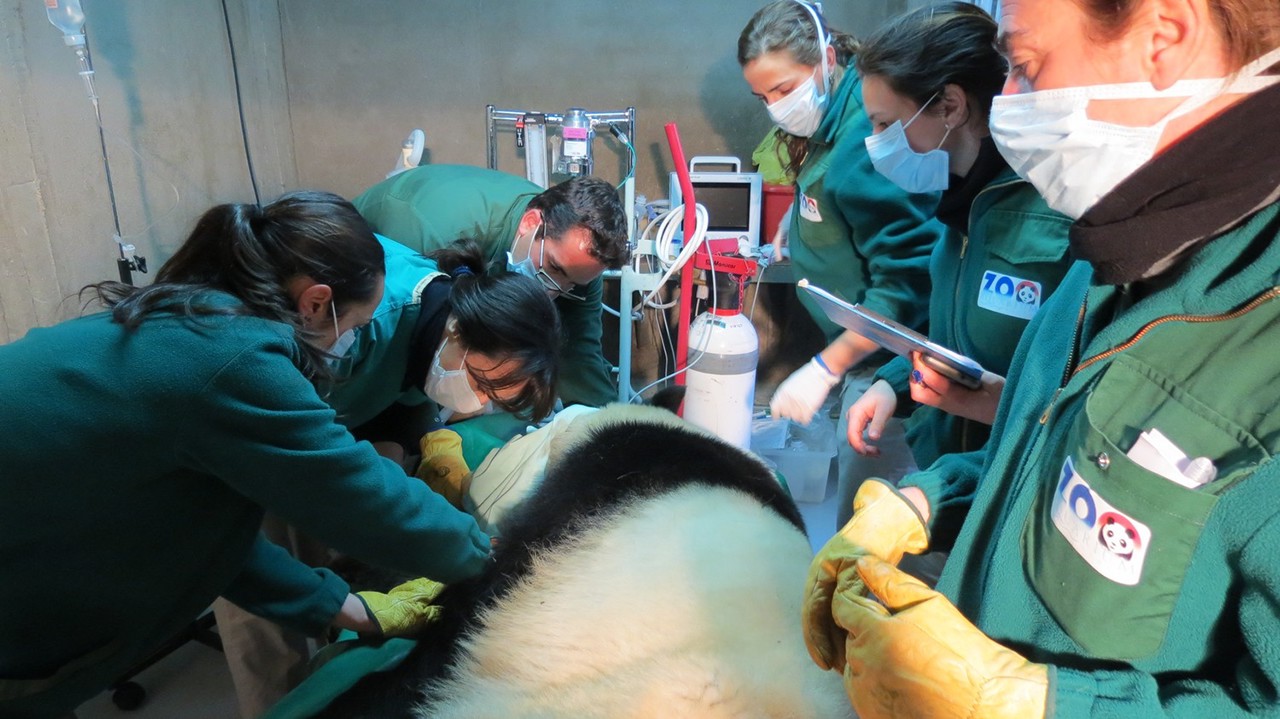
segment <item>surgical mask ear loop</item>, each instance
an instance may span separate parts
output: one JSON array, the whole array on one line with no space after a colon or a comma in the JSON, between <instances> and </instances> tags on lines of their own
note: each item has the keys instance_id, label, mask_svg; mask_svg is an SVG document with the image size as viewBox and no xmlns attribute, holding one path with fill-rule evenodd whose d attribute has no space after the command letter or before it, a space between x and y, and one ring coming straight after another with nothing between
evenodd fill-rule
<instances>
[{"instance_id":1,"label":"surgical mask ear loop","mask_svg":"<svg viewBox=\"0 0 1280 719\"><path fill-rule=\"evenodd\" d=\"M1204 88L1175 107L1159 122L1155 126L1163 126L1184 115L1194 111L1222 94L1259 91L1280 83L1280 76L1260 74L1280 62L1280 48L1274 48L1241 68L1231 77L1224 78L1219 85Z\"/></svg>"},{"instance_id":2,"label":"surgical mask ear loop","mask_svg":"<svg viewBox=\"0 0 1280 719\"><path fill-rule=\"evenodd\" d=\"M926 102L922 104L915 114L902 126L905 138L905 129L910 126L938 96L939 92L935 92ZM945 142L952 128L949 124L944 122L945 131L944 136L935 150L939 150Z\"/></svg>"},{"instance_id":3,"label":"surgical mask ear loop","mask_svg":"<svg viewBox=\"0 0 1280 719\"><path fill-rule=\"evenodd\" d=\"M539 214L538 222L533 229L529 236L529 241L525 259L532 262L532 253L533 245L537 240L538 230L543 229L543 237L545 240L545 230L541 214Z\"/></svg>"},{"instance_id":4,"label":"surgical mask ear loop","mask_svg":"<svg viewBox=\"0 0 1280 719\"><path fill-rule=\"evenodd\" d=\"M950 132L952 128L949 123L944 123L945 133L944 131L944 136L940 141L938 146L933 149L937 150L941 150L943 145L948 137Z\"/></svg>"},{"instance_id":5,"label":"surgical mask ear loop","mask_svg":"<svg viewBox=\"0 0 1280 719\"><path fill-rule=\"evenodd\" d=\"M822 74L821 91L817 99L819 104L826 101L829 91L830 70L828 65L827 52L828 47L827 34L816 11L809 3L802 0L794 0L806 10L813 20L820 47L820 66Z\"/></svg>"},{"instance_id":6,"label":"surgical mask ear loop","mask_svg":"<svg viewBox=\"0 0 1280 719\"><path fill-rule=\"evenodd\" d=\"M332 318L335 335L335 344L341 336L339 330L337 318L336 305L331 298L331 306Z\"/></svg>"}]
</instances>

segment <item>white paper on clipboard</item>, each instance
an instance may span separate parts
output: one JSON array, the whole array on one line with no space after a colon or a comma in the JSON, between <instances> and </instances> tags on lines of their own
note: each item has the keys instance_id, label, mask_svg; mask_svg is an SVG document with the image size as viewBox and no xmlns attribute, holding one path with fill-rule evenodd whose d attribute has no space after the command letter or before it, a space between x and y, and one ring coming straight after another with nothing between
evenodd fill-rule
<instances>
[{"instance_id":1,"label":"white paper on clipboard","mask_svg":"<svg viewBox=\"0 0 1280 719\"><path fill-rule=\"evenodd\" d=\"M856 304L851 304L820 288L810 284L806 279L800 279L796 285L808 292L831 321L868 339L896 354L907 357L913 352L921 352L932 367L949 378L971 388L976 388L980 386L983 369L977 362L931 341L927 337L892 320Z\"/></svg>"}]
</instances>

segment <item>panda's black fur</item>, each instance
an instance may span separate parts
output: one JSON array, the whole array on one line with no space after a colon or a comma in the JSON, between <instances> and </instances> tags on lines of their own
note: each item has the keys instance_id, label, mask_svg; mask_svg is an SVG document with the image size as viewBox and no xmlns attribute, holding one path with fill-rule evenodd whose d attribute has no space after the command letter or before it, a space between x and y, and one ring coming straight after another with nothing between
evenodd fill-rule
<instances>
[{"instance_id":1,"label":"panda's black fur","mask_svg":"<svg viewBox=\"0 0 1280 719\"><path fill-rule=\"evenodd\" d=\"M570 431L564 444L553 452L544 478L532 494L503 520L502 537L488 569L477 578L450 586L438 599L444 608L444 618L418 637L418 646L397 669L368 676L327 709L321 717L411 717L414 705L431 702L431 682L446 675L468 633L482 628L485 608L502 606L504 598L536 568L540 554L553 554L623 512L658 497L696 485L740 492L781 518L803 537L804 522L792 498L759 460L657 409L617 406L574 420L585 425ZM749 559L738 571L752 571ZM799 595L801 586L785 588Z\"/></svg>"}]
</instances>

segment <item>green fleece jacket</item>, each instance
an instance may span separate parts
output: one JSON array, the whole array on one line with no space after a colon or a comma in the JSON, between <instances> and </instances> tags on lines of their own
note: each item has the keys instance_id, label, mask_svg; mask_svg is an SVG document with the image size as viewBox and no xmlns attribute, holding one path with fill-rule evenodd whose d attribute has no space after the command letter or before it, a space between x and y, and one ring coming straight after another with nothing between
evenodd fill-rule
<instances>
[{"instance_id":1,"label":"green fleece jacket","mask_svg":"<svg viewBox=\"0 0 1280 719\"><path fill-rule=\"evenodd\" d=\"M0 640L0 717L58 716L95 694L203 611L220 594L261 615L313 633L325 629L349 592L346 583L326 570L311 570L257 533L265 508L340 550L369 561L450 583L481 571L490 545L472 518L454 508L365 443L356 443L293 363L298 350L290 327L253 317L220 315L191 320L158 313L130 332L102 313L39 329L0 349ZM234 307L231 297L216 294L215 301Z\"/></svg>"},{"instance_id":2,"label":"green fleece jacket","mask_svg":"<svg viewBox=\"0 0 1280 719\"><path fill-rule=\"evenodd\" d=\"M952 550L938 587L969 619L995 640L1050 668L1049 717L1185 717L1274 716L1280 713L1280 562L1280 412L1280 205L1271 204L1207 244L1164 276L1136 287L1091 285L1092 267L1078 262L1028 328L1012 363L985 466L974 472L981 455L950 456L901 484L922 488L930 502L933 545ZM1198 487L1183 486L1132 458L1142 433L1157 429L1190 458L1204 457L1216 467L1216 478Z\"/></svg>"},{"instance_id":3,"label":"green fleece jacket","mask_svg":"<svg viewBox=\"0 0 1280 719\"><path fill-rule=\"evenodd\" d=\"M1006 167L979 191L972 203L967 232L963 234L950 230L933 248L930 264L932 288L929 310L929 337L933 341L973 359L989 371L1005 376L1018 342L1028 322L1051 295L1071 264L1067 251L1068 218L1049 209L1035 189ZM986 443L991 427L912 402L908 381L911 370L910 358L896 357L877 371L877 378L887 380L898 396L897 415L909 417L906 423L908 444L919 467L927 467L944 454L976 450Z\"/></svg>"},{"instance_id":4,"label":"green fleece jacket","mask_svg":"<svg viewBox=\"0 0 1280 719\"><path fill-rule=\"evenodd\" d=\"M538 185L516 176L484 168L455 165L427 165L406 171L373 186L352 201L375 231L424 254L449 245L459 238L474 239L484 250L490 261L505 264L521 217L530 201L543 190ZM561 317L563 337L558 394L565 402L601 406L616 398L617 388L601 348L603 280L598 277L580 289L583 300L559 297L554 301Z\"/></svg>"},{"instance_id":5,"label":"green fleece jacket","mask_svg":"<svg viewBox=\"0 0 1280 719\"><path fill-rule=\"evenodd\" d=\"M863 142L872 130L862 104L860 80L855 72L846 69L832 92L825 115L811 140L797 179L797 191L788 238L794 274L851 302L858 303L913 328L922 328L926 319L929 290L928 264L930 252L946 229L933 216L940 194L909 194L884 178L873 167ZM831 342L842 332L804 292L799 292L800 300Z\"/></svg>"}]
</instances>

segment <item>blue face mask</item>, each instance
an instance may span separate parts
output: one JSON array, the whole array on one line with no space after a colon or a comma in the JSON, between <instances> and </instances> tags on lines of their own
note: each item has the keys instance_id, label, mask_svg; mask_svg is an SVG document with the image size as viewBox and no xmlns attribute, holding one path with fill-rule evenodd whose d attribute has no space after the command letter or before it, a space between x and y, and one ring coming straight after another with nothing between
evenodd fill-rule
<instances>
[{"instance_id":1,"label":"blue face mask","mask_svg":"<svg viewBox=\"0 0 1280 719\"><path fill-rule=\"evenodd\" d=\"M538 269L535 265L532 259L532 253L533 243L541 223L539 223L532 231L528 244L529 249L525 258L519 262L515 261L513 253L509 251L507 253L507 266L509 271L534 279L538 279ZM519 240L516 245L522 244Z\"/></svg>"},{"instance_id":2,"label":"blue face mask","mask_svg":"<svg viewBox=\"0 0 1280 719\"><path fill-rule=\"evenodd\" d=\"M344 332L340 332L337 320L336 306L331 300L331 309L333 320L335 339L334 344L328 348L327 352L331 357L330 362L336 362L346 356L355 341L355 329L350 329Z\"/></svg>"},{"instance_id":3,"label":"blue face mask","mask_svg":"<svg viewBox=\"0 0 1280 719\"><path fill-rule=\"evenodd\" d=\"M935 93L905 125L900 121L896 121L884 130L865 139L866 150L876 170L904 190L911 193L939 192L947 189L949 185L949 156L945 150L940 149L950 131L949 125L938 148L924 153L918 153L912 149L905 134L905 128L915 121L934 98Z\"/></svg>"},{"instance_id":4,"label":"blue face mask","mask_svg":"<svg viewBox=\"0 0 1280 719\"><path fill-rule=\"evenodd\" d=\"M543 227L540 222L533 230L530 237L528 254L524 260L516 262L512 252L507 251L507 266L509 271L537 280L553 299L559 297L566 297L573 300L584 301L584 297L574 292L576 286L570 283L567 288L561 286L545 269L545 253L546 237L545 232L539 241L536 236L539 228ZM532 259L534 241L538 242L539 261L536 265Z\"/></svg>"}]
</instances>

